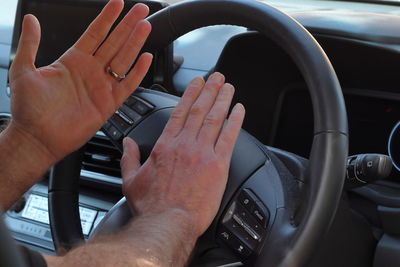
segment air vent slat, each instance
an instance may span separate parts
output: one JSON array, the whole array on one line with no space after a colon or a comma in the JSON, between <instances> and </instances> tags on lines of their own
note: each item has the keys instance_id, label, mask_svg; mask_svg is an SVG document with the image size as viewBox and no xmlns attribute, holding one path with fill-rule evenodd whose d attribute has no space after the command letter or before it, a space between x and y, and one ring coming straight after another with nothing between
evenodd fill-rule
<instances>
[{"instance_id":1,"label":"air vent slat","mask_svg":"<svg viewBox=\"0 0 400 267\"><path fill-rule=\"evenodd\" d=\"M120 170L117 168L115 168L104 166L99 165L95 164L87 163L83 163L84 170L85 169L87 170L94 167L95 168L106 171L109 171L116 172Z\"/></svg>"},{"instance_id":2,"label":"air vent slat","mask_svg":"<svg viewBox=\"0 0 400 267\"><path fill-rule=\"evenodd\" d=\"M96 135L86 144L82 165L82 169L111 176L117 177L121 177L120 166L121 153L119 151L111 142L106 136Z\"/></svg>"},{"instance_id":3,"label":"air vent slat","mask_svg":"<svg viewBox=\"0 0 400 267\"><path fill-rule=\"evenodd\" d=\"M110 145L105 144L97 142L90 141L89 140L88 145L98 146L99 147L110 149L117 151L118 151L112 144Z\"/></svg>"}]
</instances>

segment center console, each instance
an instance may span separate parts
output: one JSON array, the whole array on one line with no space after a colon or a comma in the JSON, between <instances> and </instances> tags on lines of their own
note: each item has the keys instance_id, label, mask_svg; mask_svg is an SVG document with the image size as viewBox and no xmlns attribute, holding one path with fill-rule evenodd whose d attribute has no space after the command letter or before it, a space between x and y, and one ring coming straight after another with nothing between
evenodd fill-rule
<instances>
[{"instance_id":1,"label":"center console","mask_svg":"<svg viewBox=\"0 0 400 267\"><path fill-rule=\"evenodd\" d=\"M12 232L13 237L18 241L24 245L47 254L54 254L54 248L49 223L47 187L46 179L40 183L34 186L12 206L5 216L5 221L8 227ZM79 202L79 207L82 229L86 239L92 232L104 217L106 213L120 198L120 194L112 194L105 192L101 194L92 189L83 187L81 191Z\"/></svg>"}]
</instances>

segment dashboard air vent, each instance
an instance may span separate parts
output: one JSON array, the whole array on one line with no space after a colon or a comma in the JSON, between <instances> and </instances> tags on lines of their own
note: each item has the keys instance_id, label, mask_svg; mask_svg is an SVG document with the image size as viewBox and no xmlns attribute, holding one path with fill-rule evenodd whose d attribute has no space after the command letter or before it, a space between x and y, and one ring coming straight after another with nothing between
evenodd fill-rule
<instances>
[{"instance_id":1,"label":"dashboard air vent","mask_svg":"<svg viewBox=\"0 0 400 267\"><path fill-rule=\"evenodd\" d=\"M8 125L8 124L11 119L11 114L7 113L0 113L0 133L4 130L5 130Z\"/></svg>"},{"instance_id":2,"label":"dashboard air vent","mask_svg":"<svg viewBox=\"0 0 400 267\"><path fill-rule=\"evenodd\" d=\"M115 177L121 177L120 166L121 153L119 151L111 142L108 137L101 132L97 132L97 133L86 145L84 152L84 157L82 163L82 169L92 172Z\"/></svg>"}]
</instances>

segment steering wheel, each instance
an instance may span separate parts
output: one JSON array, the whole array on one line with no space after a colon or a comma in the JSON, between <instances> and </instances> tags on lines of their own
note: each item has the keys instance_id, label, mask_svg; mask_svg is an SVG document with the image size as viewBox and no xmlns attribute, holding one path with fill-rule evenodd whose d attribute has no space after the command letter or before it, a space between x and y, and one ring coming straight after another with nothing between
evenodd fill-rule
<instances>
[{"instance_id":1,"label":"steering wheel","mask_svg":"<svg viewBox=\"0 0 400 267\"><path fill-rule=\"evenodd\" d=\"M153 48L162 49L179 37L195 29L206 26L225 24L243 26L257 31L271 39L289 54L301 72L306 82L312 99L314 118L314 135L308 166L302 176L294 177L282 162L253 137L242 130L238 139L232 158L227 187L218 214L210 227L198 242L202 244L217 244L228 248L247 265L262 266L303 266L307 263L318 243L327 231L334 216L342 190L348 147L347 117L342 92L335 73L326 55L310 33L289 16L266 4L255 1L241 0L200 0L180 3L161 10L148 18L153 28L147 44ZM52 170L49 188L49 205L51 228L56 249L60 253L67 251L74 245L84 240L79 218L78 201L78 185L80 169L80 152L75 152L56 165ZM147 158L179 98L162 93L139 88L121 107L119 112L129 116L140 116L122 134L133 138L139 144L143 160ZM131 216L123 199L109 213L100 229L110 227L116 229L114 222L120 224ZM108 122L104 130L120 149L122 140L113 134L114 129L119 129L118 121L113 117ZM147 107L145 112L136 109L132 103L138 103Z\"/></svg>"}]
</instances>

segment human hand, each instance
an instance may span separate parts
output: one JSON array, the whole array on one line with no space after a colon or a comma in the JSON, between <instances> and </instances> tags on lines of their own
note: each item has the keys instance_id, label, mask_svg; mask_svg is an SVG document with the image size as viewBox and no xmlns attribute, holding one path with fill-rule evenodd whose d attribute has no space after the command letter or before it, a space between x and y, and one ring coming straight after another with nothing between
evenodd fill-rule
<instances>
[{"instance_id":1,"label":"human hand","mask_svg":"<svg viewBox=\"0 0 400 267\"><path fill-rule=\"evenodd\" d=\"M224 75L215 72L205 84L203 79L197 78L191 82L173 113L147 161L141 167L139 159L140 155L138 147L134 141L128 138L124 138L124 153L121 161L122 175L124 180L123 191L131 206L141 215L162 213L169 210L180 210L184 215L196 238L206 230L214 218L218 210L227 181L230 161L235 143L244 118L244 107L238 103L233 109L226 124L224 125L234 92L233 86L229 84L224 84Z\"/></svg>"},{"instance_id":2,"label":"human hand","mask_svg":"<svg viewBox=\"0 0 400 267\"><path fill-rule=\"evenodd\" d=\"M148 15L149 9L143 4L135 5L111 34L107 36L112 25L118 17L123 8L123 0L110 0L98 17L94 20L78 41L63 55L51 65L40 68L36 68L34 64L40 40L40 24L34 16L28 15L24 18L20 40L16 56L10 70L10 80L12 113L13 117L9 127L17 135L28 139L48 155L49 161L53 163L83 145L102 125L105 121L138 86L145 75L151 63L152 55L147 53L142 54L126 79L120 82L111 76L106 70L108 66L116 73L123 74L127 72L138 55L151 29L151 24L143 19Z\"/></svg>"}]
</instances>

